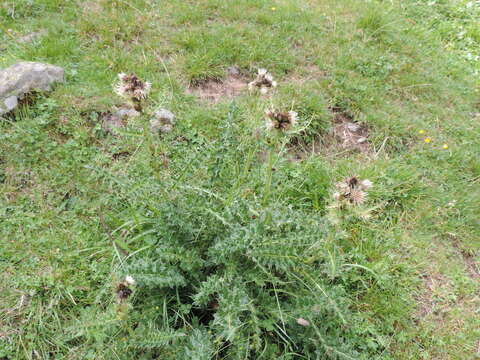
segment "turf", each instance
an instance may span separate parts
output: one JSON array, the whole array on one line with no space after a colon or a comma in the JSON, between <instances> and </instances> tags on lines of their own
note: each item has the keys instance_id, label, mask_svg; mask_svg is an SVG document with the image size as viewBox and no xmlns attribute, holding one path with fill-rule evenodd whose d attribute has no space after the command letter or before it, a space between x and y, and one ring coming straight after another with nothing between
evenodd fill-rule
<instances>
[{"instance_id":1,"label":"turf","mask_svg":"<svg viewBox=\"0 0 480 360\"><path fill-rule=\"evenodd\" d=\"M52 63L66 69L66 82L0 120L0 359L474 359L480 355L479 279L480 123L479 75L480 5L475 1L317 1L301 0L254 1L44 0L7 0L0 4L0 69L22 60ZM152 90L143 105L143 113L113 135L101 127L104 114L125 103L111 88L120 72L133 73L152 84ZM374 182L366 201L358 205L338 203L334 196L336 183L351 175ZM298 112L298 125L285 132L265 128L265 111L269 109ZM177 122L171 134L151 135L148 122L153 113L162 106L174 112ZM246 90L246 83L254 79L258 68L267 68L279 85L265 96ZM363 146L352 146L345 137L348 122L355 122L368 137ZM226 89L231 66L239 72L239 91ZM118 291L127 274L135 279L131 295ZM33 41L19 42L18 38L42 30ZM218 90L213 102L204 92Z\"/></svg>"}]
</instances>

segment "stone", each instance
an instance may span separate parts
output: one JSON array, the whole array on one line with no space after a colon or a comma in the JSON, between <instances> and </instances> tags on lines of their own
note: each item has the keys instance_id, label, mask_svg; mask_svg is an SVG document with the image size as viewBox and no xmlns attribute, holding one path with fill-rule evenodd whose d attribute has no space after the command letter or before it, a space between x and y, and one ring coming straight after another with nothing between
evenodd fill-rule
<instances>
[{"instance_id":1,"label":"stone","mask_svg":"<svg viewBox=\"0 0 480 360\"><path fill-rule=\"evenodd\" d=\"M125 127L125 123L122 117L118 116L115 114L108 112L101 116L101 124L103 131L107 134L116 135L117 133L117 129L119 129Z\"/></svg>"},{"instance_id":2,"label":"stone","mask_svg":"<svg viewBox=\"0 0 480 360\"><path fill-rule=\"evenodd\" d=\"M155 135L159 133L168 133L172 131L175 124L175 115L171 111L164 109L160 109L154 113L154 117L150 121L150 128L151 132Z\"/></svg>"},{"instance_id":3,"label":"stone","mask_svg":"<svg viewBox=\"0 0 480 360\"><path fill-rule=\"evenodd\" d=\"M347 124L348 131L349 130L353 132L357 132L360 128L360 126L354 123L350 122L348 123Z\"/></svg>"},{"instance_id":4,"label":"stone","mask_svg":"<svg viewBox=\"0 0 480 360\"><path fill-rule=\"evenodd\" d=\"M120 109L114 113L117 116L121 118L131 118L136 117L140 115L140 112L136 111L136 110L131 108L129 109L121 108L123 109Z\"/></svg>"},{"instance_id":5,"label":"stone","mask_svg":"<svg viewBox=\"0 0 480 360\"><path fill-rule=\"evenodd\" d=\"M112 113L108 112L102 115L101 119L102 129L108 134L117 135L117 129L124 128L129 118L138 117L140 114L139 112L133 109L129 108L121 108Z\"/></svg>"},{"instance_id":6,"label":"stone","mask_svg":"<svg viewBox=\"0 0 480 360\"><path fill-rule=\"evenodd\" d=\"M14 110L20 100L26 95L32 92L44 92L52 90L53 84L57 82L64 82L64 69L53 65L34 62L21 62L0 71L0 116Z\"/></svg>"},{"instance_id":7,"label":"stone","mask_svg":"<svg viewBox=\"0 0 480 360\"><path fill-rule=\"evenodd\" d=\"M17 107L18 103L18 98L15 96L10 96L4 100L4 105L6 109L7 113L8 112L12 110Z\"/></svg>"}]
</instances>

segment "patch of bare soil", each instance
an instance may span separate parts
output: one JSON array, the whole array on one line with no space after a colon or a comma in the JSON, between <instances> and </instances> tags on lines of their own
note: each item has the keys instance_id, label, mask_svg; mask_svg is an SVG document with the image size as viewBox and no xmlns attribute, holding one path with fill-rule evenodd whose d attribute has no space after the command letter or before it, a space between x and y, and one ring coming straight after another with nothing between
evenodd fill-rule
<instances>
[{"instance_id":1,"label":"patch of bare soil","mask_svg":"<svg viewBox=\"0 0 480 360\"><path fill-rule=\"evenodd\" d=\"M354 150L364 153L368 153L372 150L368 140L368 130L366 126L357 123L349 113L338 107L332 107L331 110L333 114L333 127L330 135L331 139L326 139L327 148L330 145L337 149L353 151Z\"/></svg>"},{"instance_id":2,"label":"patch of bare soil","mask_svg":"<svg viewBox=\"0 0 480 360\"><path fill-rule=\"evenodd\" d=\"M429 271L422 276L425 285L424 290L417 298L418 304L416 315L415 318L420 319L429 318L435 320L435 322L441 322L442 318L447 306L442 304L441 293L447 289L453 290L450 281L442 274L429 269Z\"/></svg>"},{"instance_id":3,"label":"patch of bare soil","mask_svg":"<svg viewBox=\"0 0 480 360\"><path fill-rule=\"evenodd\" d=\"M449 234L450 239L452 239L453 246L462 258L466 268L470 276L474 279L480 279L480 267L478 263L475 258L475 255L470 253L463 248L457 238L454 234Z\"/></svg>"},{"instance_id":4,"label":"patch of bare soil","mask_svg":"<svg viewBox=\"0 0 480 360\"><path fill-rule=\"evenodd\" d=\"M195 86L191 86L187 89L187 93L194 95L205 101L213 103L217 103L225 99L230 99L241 95L248 86L248 80L235 68L229 68L224 79L220 80L216 79L212 79L202 82Z\"/></svg>"},{"instance_id":5,"label":"patch of bare soil","mask_svg":"<svg viewBox=\"0 0 480 360\"><path fill-rule=\"evenodd\" d=\"M301 161L309 157L320 154L328 156L337 156L349 154L353 152L369 155L373 152L372 147L368 140L369 134L367 127L356 122L353 117L344 109L337 107L330 108L332 115L332 127L329 132L316 136L312 141L304 141L301 137L293 139L289 149L289 157L291 161Z\"/></svg>"}]
</instances>

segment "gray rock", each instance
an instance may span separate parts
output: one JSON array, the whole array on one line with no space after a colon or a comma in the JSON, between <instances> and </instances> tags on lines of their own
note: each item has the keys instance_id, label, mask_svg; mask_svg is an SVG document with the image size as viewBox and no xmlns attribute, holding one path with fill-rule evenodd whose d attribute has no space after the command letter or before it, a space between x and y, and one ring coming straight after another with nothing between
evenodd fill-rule
<instances>
[{"instance_id":1,"label":"gray rock","mask_svg":"<svg viewBox=\"0 0 480 360\"><path fill-rule=\"evenodd\" d=\"M107 134L116 135L118 132L115 130L120 129L125 127L129 118L137 117L141 114L133 109L121 108L112 113L111 112L105 113L101 118L101 122L102 128Z\"/></svg>"},{"instance_id":2,"label":"gray rock","mask_svg":"<svg viewBox=\"0 0 480 360\"><path fill-rule=\"evenodd\" d=\"M4 104L7 112L8 112L14 109L18 104L18 98L15 96L10 96L4 100Z\"/></svg>"},{"instance_id":3,"label":"gray rock","mask_svg":"<svg viewBox=\"0 0 480 360\"><path fill-rule=\"evenodd\" d=\"M347 125L348 130L352 131L353 132L357 132L360 128L360 126L354 123L350 122L348 122Z\"/></svg>"},{"instance_id":4,"label":"gray rock","mask_svg":"<svg viewBox=\"0 0 480 360\"><path fill-rule=\"evenodd\" d=\"M123 119L124 118L131 118L136 117L140 115L140 112L137 111L133 109L127 109L123 108L121 109L120 109L114 113L117 116Z\"/></svg>"},{"instance_id":5,"label":"gray rock","mask_svg":"<svg viewBox=\"0 0 480 360\"><path fill-rule=\"evenodd\" d=\"M164 109L160 109L154 113L154 117L150 121L150 129L153 134L163 133L167 133L172 131L175 123L175 115L168 110Z\"/></svg>"},{"instance_id":6,"label":"gray rock","mask_svg":"<svg viewBox=\"0 0 480 360\"><path fill-rule=\"evenodd\" d=\"M109 113L105 113L101 118L101 124L102 128L107 134L116 135L117 131L115 130L125 127L125 123L122 117L118 116L115 114Z\"/></svg>"},{"instance_id":7,"label":"gray rock","mask_svg":"<svg viewBox=\"0 0 480 360\"><path fill-rule=\"evenodd\" d=\"M21 62L0 71L0 115L7 113L15 108L18 104L18 100L21 100L25 95L34 91L43 92L51 90L54 82L64 82L64 70L59 67L47 64L32 62Z\"/></svg>"}]
</instances>

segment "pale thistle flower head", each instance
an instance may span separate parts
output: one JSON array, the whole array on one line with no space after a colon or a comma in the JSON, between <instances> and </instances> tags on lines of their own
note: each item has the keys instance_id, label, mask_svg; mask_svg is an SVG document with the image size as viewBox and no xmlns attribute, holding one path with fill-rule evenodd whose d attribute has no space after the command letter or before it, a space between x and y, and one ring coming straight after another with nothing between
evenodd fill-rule
<instances>
[{"instance_id":1,"label":"pale thistle flower head","mask_svg":"<svg viewBox=\"0 0 480 360\"><path fill-rule=\"evenodd\" d=\"M127 284L132 286L135 285L136 282L132 276L128 275L127 275L125 279L125 281Z\"/></svg>"},{"instance_id":2,"label":"pale thistle flower head","mask_svg":"<svg viewBox=\"0 0 480 360\"><path fill-rule=\"evenodd\" d=\"M336 184L336 191L333 195L334 199L340 202L344 201L351 204L358 205L364 203L367 197L367 192L373 185L371 181L367 179L360 181L357 177L353 177L347 178L340 182Z\"/></svg>"},{"instance_id":3,"label":"pale thistle flower head","mask_svg":"<svg viewBox=\"0 0 480 360\"><path fill-rule=\"evenodd\" d=\"M288 114L289 114L290 122L291 126L293 127L297 124L298 120L298 113L294 111L289 111Z\"/></svg>"},{"instance_id":4,"label":"pale thistle flower head","mask_svg":"<svg viewBox=\"0 0 480 360\"><path fill-rule=\"evenodd\" d=\"M275 123L268 115L266 118L266 126L267 130L271 131L272 130L275 128Z\"/></svg>"},{"instance_id":5,"label":"pale thistle flower head","mask_svg":"<svg viewBox=\"0 0 480 360\"><path fill-rule=\"evenodd\" d=\"M362 204L365 200L367 195L367 193L359 189L353 189L350 191L349 198L350 202L356 205Z\"/></svg>"}]
</instances>

